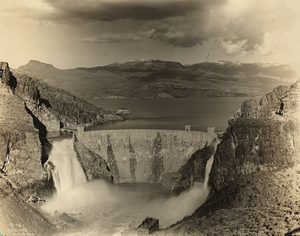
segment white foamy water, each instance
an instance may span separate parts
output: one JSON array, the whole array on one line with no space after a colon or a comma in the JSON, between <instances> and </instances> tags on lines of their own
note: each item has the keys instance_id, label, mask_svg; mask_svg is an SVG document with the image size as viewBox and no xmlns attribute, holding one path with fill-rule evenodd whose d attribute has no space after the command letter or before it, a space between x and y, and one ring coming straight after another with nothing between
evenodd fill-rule
<instances>
[{"instance_id":1,"label":"white foamy water","mask_svg":"<svg viewBox=\"0 0 300 236\"><path fill-rule=\"evenodd\" d=\"M209 174L210 174L212 166L214 160L214 156L213 154L207 162L206 165L205 177L203 186L203 190L209 189L208 188Z\"/></svg>"},{"instance_id":2,"label":"white foamy water","mask_svg":"<svg viewBox=\"0 0 300 236\"><path fill-rule=\"evenodd\" d=\"M107 235L125 235L137 235L136 229L141 222L148 216L160 219L160 228L165 228L191 214L205 202L210 190L208 184L209 174L214 160L213 155L207 162L204 183L197 183L188 190L183 192L178 196L171 196L169 192L164 191L159 184L146 184L139 183L110 185L101 180L85 183L86 181L80 165L78 166L76 155L72 147L72 140L64 140L54 144L50 159L56 166L62 165L52 172L55 176L55 184L60 190L42 206L42 210L52 214L56 211L60 213L65 212L78 221L83 223L84 226L73 228L60 233L59 236L73 236L86 235L90 236ZM83 174L80 179L75 173L79 173ZM66 180L69 178L75 178L71 180Z\"/></svg>"},{"instance_id":3,"label":"white foamy water","mask_svg":"<svg viewBox=\"0 0 300 236\"><path fill-rule=\"evenodd\" d=\"M186 216L193 214L196 209L202 205L205 201L209 193L210 189L208 185L209 176L214 159L213 154L207 162L205 174L204 184L195 182L193 187L183 192L178 196L170 198L160 206L160 212L156 217L160 219L160 223L164 229L172 224L173 224L182 219Z\"/></svg>"},{"instance_id":4,"label":"white foamy water","mask_svg":"<svg viewBox=\"0 0 300 236\"><path fill-rule=\"evenodd\" d=\"M53 148L49 157L49 161L50 161L54 164L54 168L55 169L51 170L54 182L55 187L59 196L65 192L69 191L75 187L86 183L86 178L83 170L78 160L77 159L75 151L73 149L73 139L65 139L63 140L53 142Z\"/></svg>"}]
</instances>

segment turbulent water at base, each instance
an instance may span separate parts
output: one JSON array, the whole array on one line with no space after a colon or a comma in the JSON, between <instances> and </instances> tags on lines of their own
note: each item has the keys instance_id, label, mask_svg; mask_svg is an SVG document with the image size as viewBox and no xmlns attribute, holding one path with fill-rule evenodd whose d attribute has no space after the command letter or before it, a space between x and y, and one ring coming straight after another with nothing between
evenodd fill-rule
<instances>
[{"instance_id":1,"label":"turbulent water at base","mask_svg":"<svg viewBox=\"0 0 300 236\"><path fill-rule=\"evenodd\" d=\"M86 178L83 170L78 160L77 159L75 151L73 149L73 139L66 139L62 140L53 142L53 148L49 157L49 161L54 164L54 169L51 170L54 183L58 195L59 195L75 187L86 183Z\"/></svg>"},{"instance_id":2,"label":"turbulent water at base","mask_svg":"<svg viewBox=\"0 0 300 236\"><path fill-rule=\"evenodd\" d=\"M197 183L189 189L176 196L165 190L160 184L140 183L131 183L110 185L103 181L99 180L86 183L81 167L76 158L76 154L72 148L72 140L64 140L53 143L53 149L49 160L57 167L53 172L53 176L58 193L50 198L46 202L41 208L45 213L52 214L55 218L55 212L62 213L64 212L79 222L78 226L65 230L54 236L76 236L87 235L85 236L137 235L136 229L147 216L159 219L161 229L165 228L173 224L187 216L193 214L195 210L204 203L209 193L208 180L214 158L212 156L207 162L204 183Z\"/></svg>"},{"instance_id":3,"label":"turbulent water at base","mask_svg":"<svg viewBox=\"0 0 300 236\"><path fill-rule=\"evenodd\" d=\"M209 176L214 159L213 154L208 161L206 165L205 178L204 183L195 182L193 186L189 189L183 192L178 196L170 198L163 203L159 212L156 216L160 221L162 228L165 228L175 223L180 220L182 220L185 216L193 214L196 209L202 205L205 201L209 193L210 189L208 185Z\"/></svg>"}]
</instances>

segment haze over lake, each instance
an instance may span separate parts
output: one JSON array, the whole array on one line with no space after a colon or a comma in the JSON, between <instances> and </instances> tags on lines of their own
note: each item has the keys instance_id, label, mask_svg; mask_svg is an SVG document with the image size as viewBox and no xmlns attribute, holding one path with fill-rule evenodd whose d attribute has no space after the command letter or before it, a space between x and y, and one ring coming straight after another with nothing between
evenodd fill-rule
<instances>
[{"instance_id":1,"label":"haze over lake","mask_svg":"<svg viewBox=\"0 0 300 236\"><path fill-rule=\"evenodd\" d=\"M125 108L131 111L131 115L127 117L127 121L109 123L88 128L85 130L100 129L106 130L117 129L160 129L183 130L185 125L191 125L193 130L206 131L207 127L215 127L217 131L221 131L227 128L227 122L230 117L234 115L244 101L250 98L245 97L206 97L204 98L192 98L170 99L143 99L101 100L89 100L87 101L98 107L105 109L114 111L120 108Z\"/></svg>"}]
</instances>

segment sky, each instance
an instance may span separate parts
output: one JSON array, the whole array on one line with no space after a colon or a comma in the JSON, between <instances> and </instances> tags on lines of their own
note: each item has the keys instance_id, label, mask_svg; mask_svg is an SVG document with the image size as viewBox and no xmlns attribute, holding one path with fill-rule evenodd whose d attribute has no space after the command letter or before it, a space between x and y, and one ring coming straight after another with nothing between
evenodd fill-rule
<instances>
[{"instance_id":1,"label":"sky","mask_svg":"<svg viewBox=\"0 0 300 236\"><path fill-rule=\"evenodd\" d=\"M109 64L115 62L124 62L139 59L155 59L177 61L183 64L191 64L205 61L209 53L208 61L218 61L222 60L246 62L265 62L292 63L300 69L300 0L169 0L32 0L28 1L20 0L0 0L1 9L0 14L0 61L7 61L13 69L28 63L31 59L51 64L58 68L90 67Z\"/></svg>"}]
</instances>

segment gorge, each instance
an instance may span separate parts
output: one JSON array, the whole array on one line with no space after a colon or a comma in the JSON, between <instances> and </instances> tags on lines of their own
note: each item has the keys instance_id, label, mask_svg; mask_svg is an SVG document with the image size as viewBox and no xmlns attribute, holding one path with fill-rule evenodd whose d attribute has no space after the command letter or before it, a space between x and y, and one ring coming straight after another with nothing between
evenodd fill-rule
<instances>
[{"instance_id":1,"label":"gorge","mask_svg":"<svg viewBox=\"0 0 300 236\"><path fill-rule=\"evenodd\" d=\"M76 160L76 154L72 148L72 139L53 142L53 150L64 150L59 157L73 164L73 165L58 164L56 160L57 151L53 152L50 156L49 160L55 165L52 172L55 180L54 183L58 193L46 200L42 207L42 211L52 214L66 213L79 221L84 223L87 226L74 227L58 235L79 235L83 233L89 235L96 235L102 232L101 235L109 235L120 234L136 235L136 229L142 219L149 215L159 218L160 222L160 227L164 228L192 213L196 207L200 206L205 200L209 192L208 181L210 171L213 161L213 156L207 161L204 182L203 184L198 183L189 190L177 196L172 196L165 191L158 185L148 184L144 182L137 184L133 183L109 185L101 180L96 180L85 183L85 178L75 178L74 175L81 171L75 164ZM56 180L59 175L59 181ZM146 192L143 188L147 188Z\"/></svg>"},{"instance_id":2,"label":"gorge","mask_svg":"<svg viewBox=\"0 0 300 236\"><path fill-rule=\"evenodd\" d=\"M180 131L177 135L175 131L113 131L94 131L84 132L84 128L79 128L73 140L52 142L45 138L45 132L58 130L61 126L78 125L89 122L102 123L111 120L123 120L119 116L94 107L71 95L27 76L11 73L6 63L0 63L4 73L0 84L1 100L1 113L0 160L4 162L9 147L10 170L5 174L0 172L0 229L2 234L19 233L11 231L21 228L33 235L56 235L63 230L79 229L85 226L75 225L80 221L80 217L86 217L88 223L95 227L94 236L102 228L109 227L108 220L117 220L119 210L126 210L126 204L142 209L155 211L159 209L165 213L181 212L180 217L168 222L164 222L170 215L157 214L165 227L175 224L154 234L158 235L228 235L232 234L263 235L283 235L299 228L299 217L298 197L300 185L299 177L299 82L289 86L279 86L259 100L249 100L243 103L240 110L228 121L229 125L217 147L211 150L209 146L215 137L214 132L210 133ZM77 156L88 183L78 186L79 192L62 199L65 204L71 199L81 207L90 199L92 205L96 203L101 214L100 221L105 219L102 225L96 221L90 211L77 210L67 214L60 212L52 217L40 214L38 207L25 202L26 197L33 195L47 198L46 205L51 203L50 197L53 193L53 183L42 163L58 163L50 157L55 154L60 144L68 146L72 153ZM128 191L120 191L122 184L109 185L112 175L115 182L159 182L163 170L155 167L155 172L150 168L165 161L164 169L168 171L178 170L180 174L179 182L186 190L174 199L175 204L168 205L167 199L171 197L154 188L152 192L157 194L152 206L146 197L138 191L134 195ZM196 196L197 203L186 212L180 206L186 203L179 200L180 196L191 195ZM118 225L125 236L134 233L133 228L141 222L132 222L132 228L125 224ZM139 145L148 150L146 165L139 162ZM209 177L204 168L212 162L211 154L215 154ZM206 187L202 189L196 181L204 182L208 184L210 191ZM166 153L177 162L172 163L167 161ZM115 231L100 231L105 235L112 235ZM283 115L277 114L281 107L283 103ZM97 201L89 198L95 193ZM85 200L81 203L78 193ZM144 201L138 202L138 194ZM129 215L138 214L132 210ZM168 145L169 152L164 151ZM209 195L201 195L204 191ZM137 217L142 220L142 214ZM183 155L179 155L181 148ZM174 211L167 211L168 207ZM189 197L187 202L192 202Z\"/></svg>"}]
</instances>

